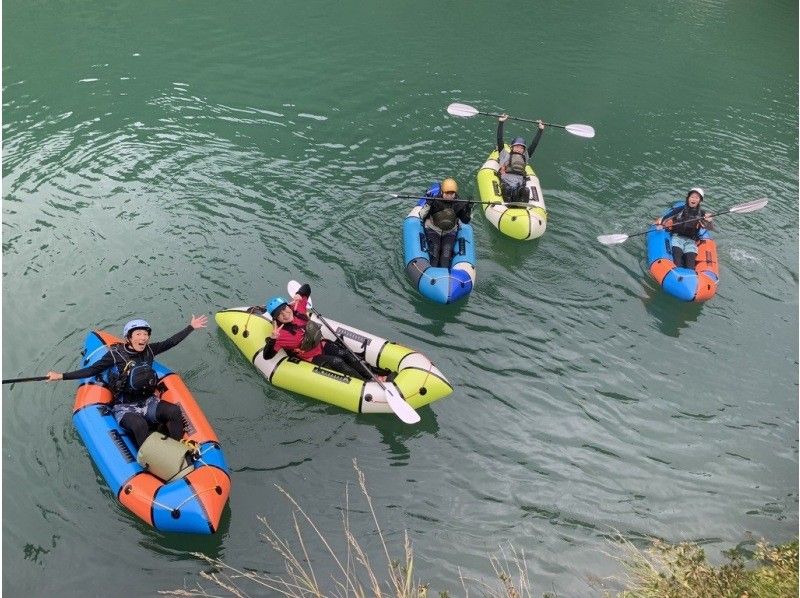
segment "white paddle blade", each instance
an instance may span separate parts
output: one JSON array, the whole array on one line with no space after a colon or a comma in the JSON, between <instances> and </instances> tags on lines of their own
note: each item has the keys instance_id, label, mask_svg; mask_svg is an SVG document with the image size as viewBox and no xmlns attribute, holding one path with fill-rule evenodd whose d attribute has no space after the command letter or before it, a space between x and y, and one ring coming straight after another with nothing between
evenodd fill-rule
<instances>
[{"instance_id":1,"label":"white paddle blade","mask_svg":"<svg viewBox=\"0 0 800 598\"><path fill-rule=\"evenodd\" d=\"M607 235L601 235L597 237L599 242L605 245L611 245L623 243L629 238L629 235L623 234L611 234Z\"/></svg>"},{"instance_id":2,"label":"white paddle blade","mask_svg":"<svg viewBox=\"0 0 800 598\"><path fill-rule=\"evenodd\" d=\"M478 114L480 112L475 108L466 104L456 103L452 103L447 107L447 111L450 115L467 118L472 117Z\"/></svg>"},{"instance_id":3,"label":"white paddle blade","mask_svg":"<svg viewBox=\"0 0 800 598\"><path fill-rule=\"evenodd\" d=\"M419 415L396 391L391 385L384 385L385 395L388 405L401 421L407 424L413 424L418 423L421 419Z\"/></svg>"},{"instance_id":4,"label":"white paddle blade","mask_svg":"<svg viewBox=\"0 0 800 598\"><path fill-rule=\"evenodd\" d=\"M729 212L738 213L745 213L755 211L760 209L764 207L768 202L768 198L761 198L747 203L734 206L729 209Z\"/></svg>"},{"instance_id":5,"label":"white paddle blade","mask_svg":"<svg viewBox=\"0 0 800 598\"><path fill-rule=\"evenodd\" d=\"M287 292L289 295L290 302L302 285L298 282L294 280L290 280L287 284ZM313 306L312 300L309 298L307 305L308 308L312 308Z\"/></svg>"},{"instance_id":6,"label":"white paddle blade","mask_svg":"<svg viewBox=\"0 0 800 598\"><path fill-rule=\"evenodd\" d=\"M565 130L570 133L577 136L587 138L592 138L595 136L595 132L594 128L588 125L582 124L570 124L565 126Z\"/></svg>"}]
</instances>

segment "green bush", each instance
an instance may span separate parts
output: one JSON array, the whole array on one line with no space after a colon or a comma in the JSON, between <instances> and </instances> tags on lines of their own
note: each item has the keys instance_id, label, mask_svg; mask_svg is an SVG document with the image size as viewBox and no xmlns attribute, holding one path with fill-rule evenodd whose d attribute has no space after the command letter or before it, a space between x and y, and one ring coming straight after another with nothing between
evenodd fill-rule
<instances>
[{"instance_id":1,"label":"green bush","mask_svg":"<svg viewBox=\"0 0 800 598\"><path fill-rule=\"evenodd\" d=\"M741 551L734 550L726 554L727 561L717 568L707 562L704 550L694 543L669 544L657 540L645 551L632 549L628 543L629 555L621 560L626 573L624 584L627 589L617 594L619 598L796 598L798 594L798 544L797 540L778 546L772 546L763 541L759 543L750 559Z\"/></svg>"}]
</instances>

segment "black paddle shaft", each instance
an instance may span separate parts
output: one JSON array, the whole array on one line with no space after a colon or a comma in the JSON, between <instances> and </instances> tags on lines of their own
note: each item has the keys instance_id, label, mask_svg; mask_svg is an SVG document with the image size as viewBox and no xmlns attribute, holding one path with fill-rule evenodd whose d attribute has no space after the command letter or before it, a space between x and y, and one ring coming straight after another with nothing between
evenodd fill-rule
<instances>
[{"instance_id":1,"label":"black paddle shaft","mask_svg":"<svg viewBox=\"0 0 800 598\"><path fill-rule=\"evenodd\" d=\"M48 376L37 376L35 377L29 377L10 379L2 380L2 384L8 384L22 382L37 381L41 381L48 380Z\"/></svg>"}]
</instances>

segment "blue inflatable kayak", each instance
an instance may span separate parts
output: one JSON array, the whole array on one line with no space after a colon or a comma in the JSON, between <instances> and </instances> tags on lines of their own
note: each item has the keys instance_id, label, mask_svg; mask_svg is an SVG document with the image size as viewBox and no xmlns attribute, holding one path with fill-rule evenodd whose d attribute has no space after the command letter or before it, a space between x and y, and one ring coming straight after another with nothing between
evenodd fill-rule
<instances>
[{"instance_id":1,"label":"blue inflatable kayak","mask_svg":"<svg viewBox=\"0 0 800 598\"><path fill-rule=\"evenodd\" d=\"M185 428L184 438L197 443L198 453L191 466L191 470L179 479L164 480L151 473L136 460L137 451L126 432L118 424L109 409L113 396L102 379L88 378L79 381L73 411L73 422L93 462L120 503L148 524L161 531L198 534L216 533L230 490L230 478L227 464L216 435L180 376L156 361L153 367L159 378L158 393L159 399L178 405L182 412ZM87 333L80 367L91 365L105 355L109 347L121 339L101 331Z\"/></svg>"},{"instance_id":2,"label":"blue inflatable kayak","mask_svg":"<svg viewBox=\"0 0 800 598\"><path fill-rule=\"evenodd\" d=\"M719 280L719 268L716 244L707 229L699 228L698 250L695 269L690 269L673 262L671 247L671 233L666 229L659 229L652 224L646 236L647 261L650 274L667 293L680 300L690 302L704 302L714 296ZM685 202L679 201L661 215L665 216L674 208L682 206Z\"/></svg>"},{"instance_id":3,"label":"blue inflatable kayak","mask_svg":"<svg viewBox=\"0 0 800 598\"><path fill-rule=\"evenodd\" d=\"M476 275L476 263L473 232L472 225L459 222L457 235L454 243L453 256L449 268L431 266L423 223L419 216L420 211L426 203L428 197L436 197L439 193L439 184L436 183L429 188L425 197L421 197L419 201L404 220L403 229L404 261L406 274L414 286L424 297L441 304L453 303L469 295L475 283Z\"/></svg>"}]
</instances>

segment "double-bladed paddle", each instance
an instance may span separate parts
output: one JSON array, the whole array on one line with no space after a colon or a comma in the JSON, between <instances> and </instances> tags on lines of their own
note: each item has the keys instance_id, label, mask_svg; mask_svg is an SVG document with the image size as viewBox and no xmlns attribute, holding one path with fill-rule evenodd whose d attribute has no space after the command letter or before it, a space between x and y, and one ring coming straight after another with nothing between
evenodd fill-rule
<instances>
[{"instance_id":1,"label":"double-bladed paddle","mask_svg":"<svg viewBox=\"0 0 800 598\"><path fill-rule=\"evenodd\" d=\"M457 202L461 202L474 204L497 205L504 205L522 207L534 205L528 202L498 202L484 201L472 198L461 198L459 197L451 201ZM374 193L386 194L393 198L410 199L414 199L418 200L423 199L437 199L441 201L443 198L429 198L422 195L417 195L400 193L380 192L376 192Z\"/></svg>"},{"instance_id":2,"label":"double-bladed paddle","mask_svg":"<svg viewBox=\"0 0 800 598\"><path fill-rule=\"evenodd\" d=\"M447 108L447 112L454 116L465 118L469 118L477 115L481 115L495 117L499 117L503 115L493 113L483 112L478 110L472 106L460 103L452 103ZM545 126L561 128L574 135L586 138L592 138L596 135L594 128L585 124L571 124L565 125L543 122ZM508 116L509 119L533 123L538 123L538 120L511 116Z\"/></svg>"},{"instance_id":3,"label":"double-bladed paddle","mask_svg":"<svg viewBox=\"0 0 800 598\"><path fill-rule=\"evenodd\" d=\"M691 222L698 221L711 216L718 217L730 213L746 213L755 211L764 207L769 202L765 197L748 202L730 207L727 210L684 221L685 222ZM601 235L597 237L598 241L605 245L612 245L624 243L628 238L646 234L652 231L648 230L638 232L630 234L615 234Z\"/></svg>"}]
</instances>

